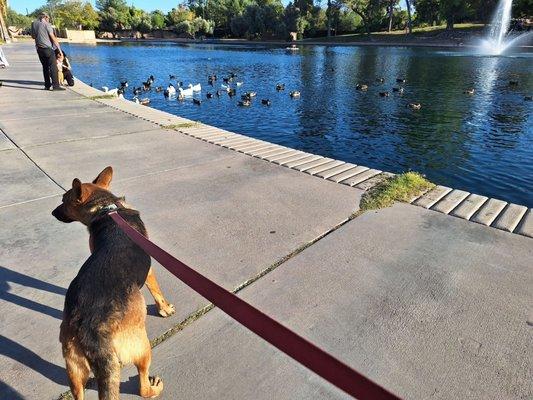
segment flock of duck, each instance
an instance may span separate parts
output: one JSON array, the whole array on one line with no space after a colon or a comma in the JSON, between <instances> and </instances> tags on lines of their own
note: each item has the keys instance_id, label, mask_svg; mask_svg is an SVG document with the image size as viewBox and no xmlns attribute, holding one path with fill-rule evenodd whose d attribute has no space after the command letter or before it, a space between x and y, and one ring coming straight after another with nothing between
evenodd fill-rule
<instances>
[{"instance_id":1,"label":"flock of duck","mask_svg":"<svg viewBox=\"0 0 533 400\"><path fill-rule=\"evenodd\" d=\"M170 99L176 99L180 101L191 99L194 104L201 105L202 101L198 96L202 91L202 87L201 83L191 84L185 87L183 82L177 80L175 75L169 75L170 84L165 88L158 86L154 87L155 77L151 74L147 80L138 87L133 87L133 101L138 104L146 105L150 104L150 98L138 98L142 93L149 92L153 90L158 93L163 93L164 97ZM210 91L206 93L206 99L211 99L226 94L230 97L237 96L237 89L245 83L238 81L235 73L231 73L227 76L222 78L222 82L214 92ZM107 87L102 87L103 91L110 95L114 95L123 98L125 92L129 85L127 80L123 80L117 88L111 90ZM242 107L247 107L251 106L253 100L258 94L253 91L249 91L242 94L238 105ZM405 90L403 86L407 81L403 78L397 78L396 82L398 86L392 88L392 92L403 95ZM217 75L209 75L207 78L207 84L214 89L217 84L218 79ZM355 86L356 90L363 92L369 91L369 84L360 83ZM413 110L420 110L423 106L418 102L409 102L406 106ZM294 99L300 98L301 94L299 91L290 91L289 96ZM279 82L276 86L276 91L280 92L285 90L285 84ZM377 93L381 97L386 98L390 96L390 91L381 91ZM463 93L470 96L475 94L475 88L468 88ZM271 100L265 98L261 100L261 104L268 106L272 104ZM375 80L379 84L385 84L385 78L380 77ZM512 79L509 83L510 86L518 86L518 81ZM526 96L525 101L532 101L531 96Z\"/></svg>"},{"instance_id":2,"label":"flock of duck","mask_svg":"<svg viewBox=\"0 0 533 400\"><path fill-rule=\"evenodd\" d=\"M169 75L170 84L165 88L158 86L154 86L155 77L151 74L147 80L138 87L134 87L132 91L134 96L133 101L138 104L146 105L150 104L150 98L138 98L143 93L153 91L157 93L163 93L164 97L168 99L176 99L180 101L191 99L194 104L201 105L202 100L195 96L202 92L202 83L190 84L185 87L183 82L177 80L175 75ZM223 77L218 89L213 92L209 91L206 95L206 99L211 99L226 94L230 97L237 96L237 88L242 86L245 82L237 81L236 73L230 73L227 77ZM117 88L111 89L105 86L101 88L106 94L124 98L124 94L129 86L128 81L124 79ZM249 91L242 94L238 105L242 107L250 107L253 99L258 95L253 91ZM218 79L217 75L209 75L207 78L208 85L215 88ZM290 91L289 96L294 99L300 98L300 91ZM276 86L276 90L280 92L285 90L285 84L279 82ZM261 104L268 106L272 104L271 100L265 98L261 100Z\"/></svg>"}]
</instances>

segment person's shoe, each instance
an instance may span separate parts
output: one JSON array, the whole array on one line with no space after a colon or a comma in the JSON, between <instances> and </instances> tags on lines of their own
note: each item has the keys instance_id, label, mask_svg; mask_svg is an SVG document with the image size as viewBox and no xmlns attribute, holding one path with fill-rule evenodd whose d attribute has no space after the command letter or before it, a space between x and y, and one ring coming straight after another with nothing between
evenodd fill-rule
<instances>
[{"instance_id":1,"label":"person's shoe","mask_svg":"<svg viewBox=\"0 0 533 400\"><path fill-rule=\"evenodd\" d=\"M52 90L52 87L46 87L45 85L44 90L48 91Z\"/></svg>"},{"instance_id":2,"label":"person's shoe","mask_svg":"<svg viewBox=\"0 0 533 400\"><path fill-rule=\"evenodd\" d=\"M59 87L61 86L57 87L55 87L54 86L53 91L63 91L67 90L63 87Z\"/></svg>"}]
</instances>

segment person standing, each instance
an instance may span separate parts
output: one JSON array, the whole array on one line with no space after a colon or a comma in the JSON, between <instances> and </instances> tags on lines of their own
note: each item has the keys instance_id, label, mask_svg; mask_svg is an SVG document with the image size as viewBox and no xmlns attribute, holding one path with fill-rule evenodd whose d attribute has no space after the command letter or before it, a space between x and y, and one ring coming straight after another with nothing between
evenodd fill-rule
<instances>
[{"instance_id":1,"label":"person standing","mask_svg":"<svg viewBox=\"0 0 533 400\"><path fill-rule=\"evenodd\" d=\"M49 17L47 13L43 12L39 14L38 19L33 22L31 26L31 31L32 37L35 41L36 49L43 68L43 71L45 90L50 90L51 88L55 91L65 90L65 88L61 87L58 77L58 71L55 51L54 50L54 45L61 55L59 43L49 22Z\"/></svg>"}]
</instances>

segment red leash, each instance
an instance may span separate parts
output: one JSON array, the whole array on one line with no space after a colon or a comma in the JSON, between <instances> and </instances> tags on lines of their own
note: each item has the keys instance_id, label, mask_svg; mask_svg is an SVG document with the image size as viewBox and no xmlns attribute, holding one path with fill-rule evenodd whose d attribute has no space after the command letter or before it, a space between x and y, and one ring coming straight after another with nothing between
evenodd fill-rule
<instances>
[{"instance_id":1,"label":"red leash","mask_svg":"<svg viewBox=\"0 0 533 400\"><path fill-rule=\"evenodd\" d=\"M400 398L391 393L318 347L279 323L235 295L205 277L170 255L130 226L115 210L108 214L129 237L133 241L179 279L222 310L241 324L289 356L345 392L358 399L379 400L399 400Z\"/></svg>"}]
</instances>

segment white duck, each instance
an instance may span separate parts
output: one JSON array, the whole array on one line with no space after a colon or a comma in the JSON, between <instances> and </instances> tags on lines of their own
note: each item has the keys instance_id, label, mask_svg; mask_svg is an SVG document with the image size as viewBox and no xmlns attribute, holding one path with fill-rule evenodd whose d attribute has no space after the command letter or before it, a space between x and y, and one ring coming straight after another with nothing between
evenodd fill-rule
<instances>
[{"instance_id":1,"label":"white duck","mask_svg":"<svg viewBox=\"0 0 533 400\"><path fill-rule=\"evenodd\" d=\"M230 86L229 85L221 84L220 87L222 90L228 91L230 90Z\"/></svg>"},{"instance_id":2,"label":"white duck","mask_svg":"<svg viewBox=\"0 0 533 400\"><path fill-rule=\"evenodd\" d=\"M166 90L165 88L164 95L166 97L170 97L176 95L176 91L175 87L171 84L170 83Z\"/></svg>"},{"instance_id":3,"label":"white duck","mask_svg":"<svg viewBox=\"0 0 533 400\"><path fill-rule=\"evenodd\" d=\"M189 88L193 88L191 89L195 92L200 92L202 90L201 85L200 83L197 84L193 86L192 84L189 84Z\"/></svg>"},{"instance_id":4,"label":"white duck","mask_svg":"<svg viewBox=\"0 0 533 400\"><path fill-rule=\"evenodd\" d=\"M193 92L194 93L192 85L191 86L190 84L188 89L177 88L179 89L180 96L186 97L190 97L193 96Z\"/></svg>"}]
</instances>

